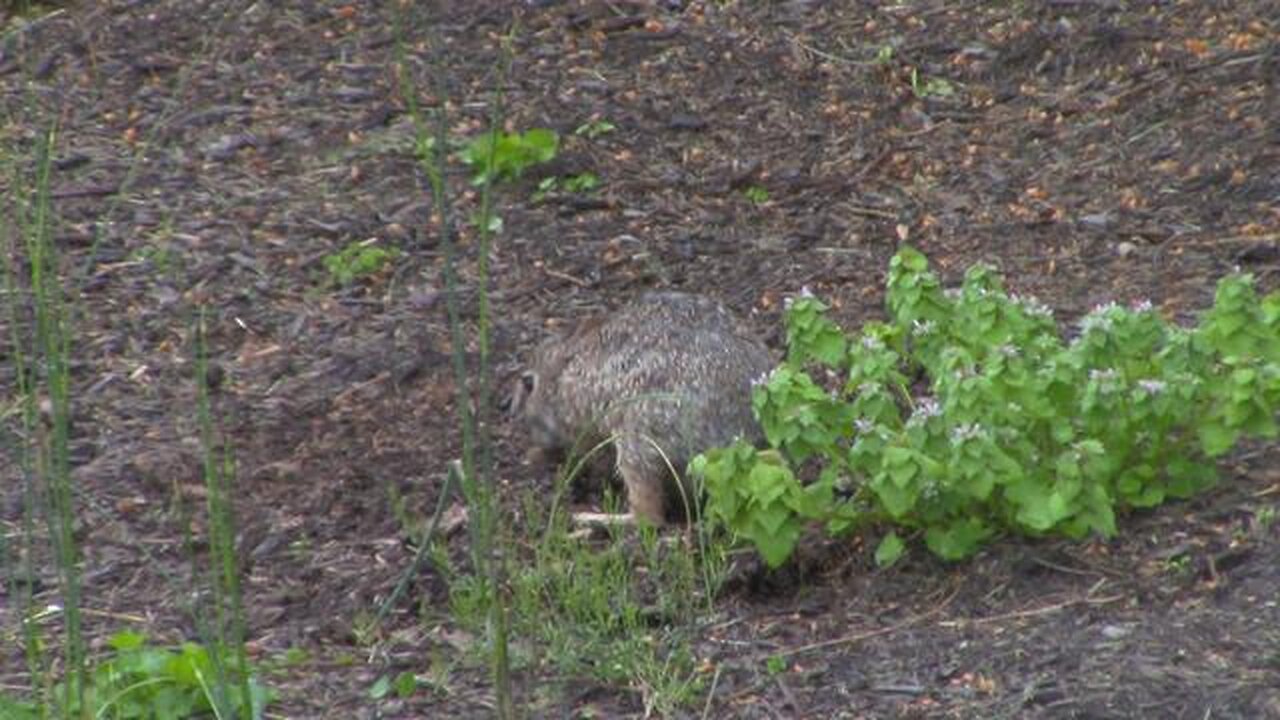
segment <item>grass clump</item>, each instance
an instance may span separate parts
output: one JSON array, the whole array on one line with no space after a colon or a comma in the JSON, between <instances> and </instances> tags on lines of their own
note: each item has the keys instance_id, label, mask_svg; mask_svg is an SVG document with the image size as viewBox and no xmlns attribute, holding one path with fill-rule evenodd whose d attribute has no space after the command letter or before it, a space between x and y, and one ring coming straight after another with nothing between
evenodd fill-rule
<instances>
[{"instance_id":1,"label":"grass clump","mask_svg":"<svg viewBox=\"0 0 1280 720\"><path fill-rule=\"evenodd\" d=\"M589 680L635 693L648 715L671 716L696 705L706 690L707 666L699 662L691 647L700 627L713 611L713 601L723 579L726 563L724 548L704 535L660 534L652 528L613 528L604 539L592 542L572 533L566 513L557 505L548 511L542 500L530 497L523 504L530 528L541 528L541 541L522 554L522 561L512 564L507 582L513 635L522 641L513 661L517 666L553 670L556 676ZM451 580L451 614L462 626L478 630L484 626L480 590L468 577ZM605 506L617 505L608 497Z\"/></svg>"},{"instance_id":2,"label":"grass clump","mask_svg":"<svg viewBox=\"0 0 1280 720\"><path fill-rule=\"evenodd\" d=\"M5 146L3 158L11 172L11 187L29 189L25 195L14 192L4 199L8 246L4 255L4 284L10 330L9 351L18 399L15 457L23 480L23 530L17 554L22 558L12 597L17 598L26 659L36 692L43 696L41 706L84 707L84 693L89 681L83 621L81 556L76 537L76 496L69 458L72 338L65 293L60 277L60 262L52 238L54 215L50 199L51 161L59 134L56 122L39 132L30 157ZM35 557L46 549L51 551L61 605L36 612L34 583L38 574ZM49 648L38 620L56 616L62 621L62 642ZM62 682L54 684L55 660L49 650L61 650Z\"/></svg>"},{"instance_id":3,"label":"grass clump","mask_svg":"<svg viewBox=\"0 0 1280 720\"><path fill-rule=\"evenodd\" d=\"M325 256L323 263L331 281L334 285L345 287L360 279L379 274L396 260L401 254L395 247L380 247L369 241L351 243L338 252Z\"/></svg>"},{"instance_id":4,"label":"grass clump","mask_svg":"<svg viewBox=\"0 0 1280 720\"><path fill-rule=\"evenodd\" d=\"M267 700L266 691L249 677L230 502L234 467L229 452L215 449L201 346L196 409L204 448L210 534L207 576L212 606L192 608L206 641L171 651L148 646L141 635L126 632L109 636L107 658L91 658L84 617L81 499L71 471L71 410L75 386L72 371L76 336L75 275L60 258L52 238L58 220L50 200L51 159L59 139L57 122L50 122L27 150L5 145L2 158L10 175L10 192L4 199L4 294L9 331L6 358L11 362L18 400L13 413L6 413L5 442L14 446L17 472L22 479L23 521L16 551L0 546L0 553L17 556L19 571L9 575L19 629L32 686L30 697L0 700L7 717L192 717L212 711L219 717L259 717ZM56 573L55 599L37 599L36 582L46 567ZM61 638L53 639L43 631L47 622L61 623ZM187 535L195 575L199 576L194 541Z\"/></svg>"}]
</instances>

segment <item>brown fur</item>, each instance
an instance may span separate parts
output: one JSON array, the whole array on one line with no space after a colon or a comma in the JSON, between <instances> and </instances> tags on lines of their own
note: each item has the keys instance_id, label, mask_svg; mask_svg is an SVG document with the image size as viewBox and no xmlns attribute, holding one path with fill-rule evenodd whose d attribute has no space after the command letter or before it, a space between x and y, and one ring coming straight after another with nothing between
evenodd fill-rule
<instances>
[{"instance_id":1,"label":"brown fur","mask_svg":"<svg viewBox=\"0 0 1280 720\"><path fill-rule=\"evenodd\" d=\"M585 321L568 333L548 340L537 348L513 395L512 410L524 419L533 443L543 450L585 449L611 437L616 451L617 468L625 485L631 512L656 524L663 523L669 511L684 509L671 468L681 474L694 454L740 437L757 441L761 435L750 408L750 385L775 365L767 349L725 307L708 298L676 292L649 293L613 313Z\"/></svg>"}]
</instances>

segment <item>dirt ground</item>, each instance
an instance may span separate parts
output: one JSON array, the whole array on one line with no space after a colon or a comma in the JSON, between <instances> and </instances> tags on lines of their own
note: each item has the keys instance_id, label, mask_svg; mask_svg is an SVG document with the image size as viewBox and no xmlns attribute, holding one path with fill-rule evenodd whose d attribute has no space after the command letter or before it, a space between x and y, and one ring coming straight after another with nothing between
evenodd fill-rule
<instances>
[{"instance_id":1,"label":"dirt ground","mask_svg":"<svg viewBox=\"0 0 1280 720\"><path fill-rule=\"evenodd\" d=\"M1015 292L1039 296L1067 325L1096 304L1147 300L1181 321L1210 304L1216 280L1238 266L1272 290L1280 281L1280 7L1273 1L826 2L481 0L411 6L406 64L423 107L435 107L443 78L453 132L470 136L485 125L500 86L511 128L552 127L564 138L559 159L498 195L503 227L491 251L495 359L505 377L551 324L618 303L644 288L683 288L722 298L779 348L781 300L806 285L831 303L847 328L881 315L886 264L902 240L922 249L948 284L975 260L996 263ZM238 510L251 650L263 659L300 647L309 659L265 678L281 694L276 717L488 717L493 696L481 669L403 700L370 701L373 680L455 650L417 611L446 605L443 582L425 570L372 653L352 629L389 592L412 555L387 494L392 486L422 515L436 504L447 462L460 454L441 275L443 256L396 71L395 2L75 2L26 26L8 24L0 61L7 138L28 144L54 115L60 132L52 182L59 245L75 304L73 460L81 505L89 631L96 639L134 621L161 642L195 637L187 609L190 565L172 510L174 493L202 497L192 360L195 307L209 308L209 353L220 374L215 400L238 458ZM789 571L732 585L694 647L719 673L710 718L1280 718L1280 524L1261 521L1280 505L1280 451L1256 444L1222 462L1223 484L1204 498L1125 518L1118 539L1083 543L1004 540L966 563L942 564L917 548L891 569L878 569L858 539L825 548ZM643 711L636 691L544 676L532 669L517 678L524 703L540 685L566 688L551 706L524 704L534 717L634 717ZM344 289L328 285L325 256L368 239L403 252L390 271ZM519 431L495 427L504 498L547 482L546 470L525 461ZM600 176L596 192L531 198L540 177L587 172ZM21 528L16 471L4 473L0 528L12 538ZM0 648L1 687L27 688L19 647ZM501 77L499 39L518 17L513 67ZM476 258L467 236L461 278L467 298L476 296ZM592 140L573 131L593 120L617 127ZM9 585L0 589L6 638L14 627ZM476 198L460 195L451 212L465 220ZM786 672L766 673L765 658L787 656ZM14 370L5 362L0 387L9 397ZM51 572L38 600L55 598Z\"/></svg>"}]
</instances>

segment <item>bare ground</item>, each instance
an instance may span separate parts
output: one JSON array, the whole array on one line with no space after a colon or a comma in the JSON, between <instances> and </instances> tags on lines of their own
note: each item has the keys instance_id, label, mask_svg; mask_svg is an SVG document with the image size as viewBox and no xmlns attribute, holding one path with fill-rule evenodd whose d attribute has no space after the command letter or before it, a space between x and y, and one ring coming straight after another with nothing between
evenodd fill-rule
<instances>
[{"instance_id":1,"label":"bare ground","mask_svg":"<svg viewBox=\"0 0 1280 720\"><path fill-rule=\"evenodd\" d=\"M530 199L538 174L500 195L504 227L492 251L495 355L504 376L549 325L653 288L686 288L723 298L777 345L781 299L806 285L831 302L847 328L880 315L886 262L904 239L926 252L948 283L979 259L999 265L1013 291L1039 296L1067 323L1100 302L1148 300L1183 321L1211 302L1215 280L1238 266L1275 288L1280 246L1280 8L1273 2L819 2L482 2L416 9L406 23L407 65L420 102L433 109L446 85L452 129L462 136L483 128L501 86L511 127L554 127L566 141L552 173L596 172L603 185L594 195ZM479 668L403 701L370 701L372 679L457 651L419 608L445 608L445 584L426 570L372 654L352 626L388 593L411 556L387 495L393 486L416 508L432 508L459 444L440 271L443 257L396 72L393 3L159 2L75 3L22 29L11 22L0 59L6 136L21 147L56 115L60 137L53 181L58 243L76 305L73 462L80 495L90 633L98 638L133 620L161 641L195 636L186 612L190 566L173 513L174 496L201 497L191 339L196 307L209 308L210 354L221 376L216 398L238 461L238 509L251 649L261 658L304 647L310 660L266 678L283 696L273 710L283 717L487 717L493 696ZM711 717L879 717L1280 718L1280 529L1258 519L1280 502L1280 452L1258 444L1224 461L1222 486L1201 499L1126 518L1120 538L1082 543L1003 541L969 562L948 566L917 551L891 569L877 569L859 540L817 544L791 569L734 583L694 649L718 673ZM643 708L635 690L549 676L535 667L521 670L518 690L532 716L638 716ZM324 256L371 237L404 252L392 271L344 290L327 285ZM545 470L524 462L519 432L499 425L496 454L505 497L547 482ZM6 584L2 688L27 687ZM4 470L3 532L18 533L20 508L15 472ZM519 17L513 67L501 78L499 39ZM463 291L477 291L472 239L464 236ZM607 120L618 129L591 141L572 132L588 120ZM915 87L945 79L951 95L914 92ZM51 574L40 576L40 601L55 598ZM476 199L461 195L452 214L465 219ZM786 656L786 672L764 672L770 656ZM4 364L0 384L9 402L14 370Z\"/></svg>"}]
</instances>

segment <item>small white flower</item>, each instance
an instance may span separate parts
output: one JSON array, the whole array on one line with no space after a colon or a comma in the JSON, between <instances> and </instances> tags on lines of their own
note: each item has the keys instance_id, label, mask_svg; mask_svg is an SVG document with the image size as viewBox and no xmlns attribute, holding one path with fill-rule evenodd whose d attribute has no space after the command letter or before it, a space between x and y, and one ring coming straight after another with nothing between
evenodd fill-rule
<instances>
[{"instance_id":1,"label":"small white flower","mask_svg":"<svg viewBox=\"0 0 1280 720\"><path fill-rule=\"evenodd\" d=\"M1090 382L1097 384L1100 391L1106 393L1114 392L1118 390L1120 385L1120 375L1115 369L1094 369L1090 371Z\"/></svg>"},{"instance_id":2,"label":"small white flower","mask_svg":"<svg viewBox=\"0 0 1280 720\"><path fill-rule=\"evenodd\" d=\"M880 391L880 387L877 383L868 380L861 383L857 388L857 393L860 397L865 395L878 393Z\"/></svg>"},{"instance_id":3,"label":"small white flower","mask_svg":"<svg viewBox=\"0 0 1280 720\"><path fill-rule=\"evenodd\" d=\"M1112 325L1111 313L1119 307L1113 301L1104 305L1100 305L1096 307L1087 315L1078 322L1082 333L1087 333L1091 330L1098 329L1096 330L1106 331L1110 329Z\"/></svg>"},{"instance_id":4,"label":"small white flower","mask_svg":"<svg viewBox=\"0 0 1280 720\"><path fill-rule=\"evenodd\" d=\"M875 429L875 423L866 418L857 418L854 423L855 430L860 434L871 434Z\"/></svg>"},{"instance_id":5,"label":"small white flower","mask_svg":"<svg viewBox=\"0 0 1280 720\"><path fill-rule=\"evenodd\" d=\"M872 352L883 350L885 346L884 342L879 337L872 335L867 335L862 338L861 343L864 349Z\"/></svg>"},{"instance_id":6,"label":"small white flower","mask_svg":"<svg viewBox=\"0 0 1280 720\"><path fill-rule=\"evenodd\" d=\"M1144 313L1149 312L1153 309L1153 305L1151 301L1146 299L1144 299L1135 303L1131 306L1133 311L1140 313Z\"/></svg>"},{"instance_id":7,"label":"small white flower","mask_svg":"<svg viewBox=\"0 0 1280 720\"><path fill-rule=\"evenodd\" d=\"M966 423L953 428L950 435L950 441L953 446L958 446L969 440L985 436L985 431L978 425L974 423Z\"/></svg>"},{"instance_id":8,"label":"small white flower","mask_svg":"<svg viewBox=\"0 0 1280 720\"><path fill-rule=\"evenodd\" d=\"M795 302L801 299L814 299L815 295L807 285L802 287L798 294L794 296L789 296L784 299L784 309L789 310L792 308Z\"/></svg>"},{"instance_id":9,"label":"small white flower","mask_svg":"<svg viewBox=\"0 0 1280 720\"><path fill-rule=\"evenodd\" d=\"M1138 381L1137 385L1149 395L1157 395L1161 393L1167 388L1167 384L1163 381L1151 379L1144 379Z\"/></svg>"},{"instance_id":10,"label":"small white flower","mask_svg":"<svg viewBox=\"0 0 1280 720\"><path fill-rule=\"evenodd\" d=\"M996 351L1000 355L1007 358L1016 358L1020 356L1020 352L1019 348L1011 344L1006 343L998 347Z\"/></svg>"},{"instance_id":11,"label":"small white flower","mask_svg":"<svg viewBox=\"0 0 1280 720\"><path fill-rule=\"evenodd\" d=\"M1034 296L1020 296L1014 295L1012 298L1015 303L1019 305L1029 314L1052 319L1053 315L1053 310Z\"/></svg>"},{"instance_id":12,"label":"small white flower","mask_svg":"<svg viewBox=\"0 0 1280 720\"><path fill-rule=\"evenodd\" d=\"M922 322L918 320L913 320L912 324L913 324L912 334L915 336L922 336L931 334L936 329L936 324L930 320Z\"/></svg>"},{"instance_id":13,"label":"small white flower","mask_svg":"<svg viewBox=\"0 0 1280 720\"><path fill-rule=\"evenodd\" d=\"M916 405L911 416L908 420L908 424L921 424L930 418L939 416L941 413L941 409L938 403L934 398L926 397L919 400Z\"/></svg>"},{"instance_id":14,"label":"small white flower","mask_svg":"<svg viewBox=\"0 0 1280 720\"><path fill-rule=\"evenodd\" d=\"M921 489L921 494L924 499L931 500L936 499L940 493L940 489L936 480L930 478L925 481Z\"/></svg>"}]
</instances>

